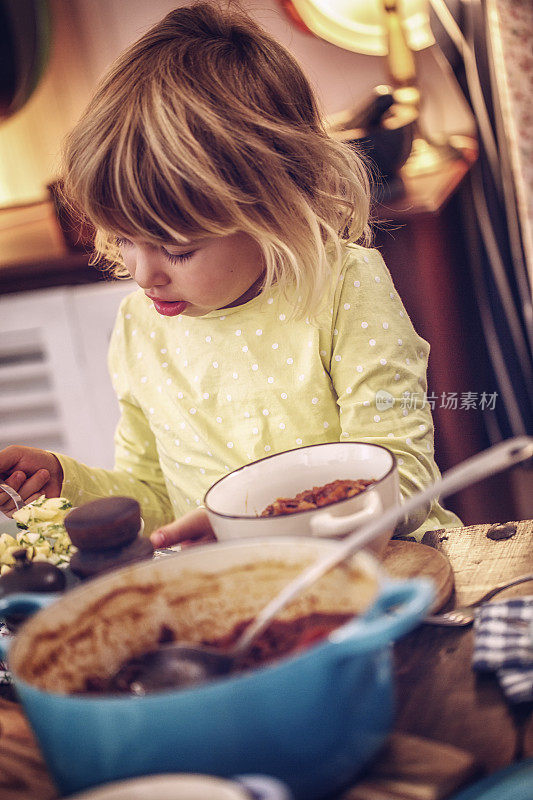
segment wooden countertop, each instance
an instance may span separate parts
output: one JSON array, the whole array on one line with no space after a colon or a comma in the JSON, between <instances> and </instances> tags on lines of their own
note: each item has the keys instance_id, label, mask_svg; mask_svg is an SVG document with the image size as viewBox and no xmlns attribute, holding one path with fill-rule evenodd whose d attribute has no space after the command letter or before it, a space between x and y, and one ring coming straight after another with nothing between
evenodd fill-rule
<instances>
[{"instance_id":1,"label":"wooden countertop","mask_svg":"<svg viewBox=\"0 0 533 800\"><path fill-rule=\"evenodd\" d=\"M89 254L82 249L76 250L69 249L58 222L51 199L10 208L0 208L0 293L5 294L58 286L92 283L101 279L102 275L96 268L88 266Z\"/></svg>"}]
</instances>

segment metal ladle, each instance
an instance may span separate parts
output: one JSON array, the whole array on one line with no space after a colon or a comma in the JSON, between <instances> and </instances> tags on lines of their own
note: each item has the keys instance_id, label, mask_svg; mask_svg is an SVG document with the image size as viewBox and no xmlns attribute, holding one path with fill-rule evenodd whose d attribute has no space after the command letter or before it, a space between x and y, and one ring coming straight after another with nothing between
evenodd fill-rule
<instances>
[{"instance_id":1,"label":"metal ladle","mask_svg":"<svg viewBox=\"0 0 533 800\"><path fill-rule=\"evenodd\" d=\"M282 609L330 570L373 541L377 536L391 529L407 515L434 499L452 494L480 480L533 457L533 437L524 436L507 440L494 446L450 469L437 481L400 504L385 510L378 518L371 520L346 538L331 552L320 558L292 581L260 611L231 648L224 650L197 644L167 643L126 664L114 679L118 687L129 674L128 687L132 693L141 694L166 688L182 688L200 683L228 674Z\"/></svg>"}]
</instances>

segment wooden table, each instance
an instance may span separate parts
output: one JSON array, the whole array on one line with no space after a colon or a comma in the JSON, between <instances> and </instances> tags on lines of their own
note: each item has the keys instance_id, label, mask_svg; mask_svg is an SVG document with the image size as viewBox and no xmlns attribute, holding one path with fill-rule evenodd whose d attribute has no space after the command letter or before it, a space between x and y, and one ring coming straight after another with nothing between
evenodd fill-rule
<instances>
[{"instance_id":1,"label":"wooden table","mask_svg":"<svg viewBox=\"0 0 533 800\"><path fill-rule=\"evenodd\" d=\"M397 717L394 731L387 744L363 777L342 795L342 800L442 800L480 776L494 772L508 764L533 756L533 703L512 706L506 702L494 676L477 676L471 669L473 627L447 629L423 625L399 642L395 651L397 690ZM495 541L485 536L491 525L479 525L428 534L424 542L443 551L451 561L455 577L455 594L449 605L469 603L496 584L531 571L533 546L533 520L516 523L516 532L510 539ZM0 799L5 800L52 800L58 796L20 707L10 699L0 699ZM533 584L523 584L498 596L533 593Z\"/></svg>"},{"instance_id":2,"label":"wooden table","mask_svg":"<svg viewBox=\"0 0 533 800\"><path fill-rule=\"evenodd\" d=\"M345 800L442 800L480 776L492 773L511 763L533 756L533 702L514 706L505 700L494 675L475 673L471 667L474 635L472 626L465 628L446 628L423 625L398 642L395 649L397 700L397 716L393 737L366 777L344 796ZM509 539L497 541L488 539L489 523L427 534L424 541L447 554L454 570L455 592L446 608L471 603L495 585L533 571L533 520L516 523L516 533ZM520 585L499 594L496 599L533 593L533 582Z\"/></svg>"}]
</instances>

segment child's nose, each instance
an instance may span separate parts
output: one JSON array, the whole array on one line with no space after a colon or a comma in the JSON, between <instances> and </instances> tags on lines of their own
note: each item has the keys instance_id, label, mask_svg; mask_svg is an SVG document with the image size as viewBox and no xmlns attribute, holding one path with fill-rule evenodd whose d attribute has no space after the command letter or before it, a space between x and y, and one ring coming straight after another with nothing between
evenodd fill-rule
<instances>
[{"instance_id":1,"label":"child's nose","mask_svg":"<svg viewBox=\"0 0 533 800\"><path fill-rule=\"evenodd\" d=\"M136 259L134 279L139 286L144 289L150 289L151 287L163 285L169 282L169 278L165 271L165 267L160 254L157 250L153 249L138 248Z\"/></svg>"}]
</instances>

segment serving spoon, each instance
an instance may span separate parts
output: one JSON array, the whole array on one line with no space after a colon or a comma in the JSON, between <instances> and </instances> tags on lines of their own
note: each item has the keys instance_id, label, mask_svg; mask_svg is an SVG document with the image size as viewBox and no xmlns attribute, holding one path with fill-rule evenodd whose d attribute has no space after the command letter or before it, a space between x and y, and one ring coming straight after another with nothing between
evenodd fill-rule
<instances>
[{"instance_id":1,"label":"serving spoon","mask_svg":"<svg viewBox=\"0 0 533 800\"><path fill-rule=\"evenodd\" d=\"M200 683L228 674L239 662L278 613L330 570L370 543L381 534L391 529L407 515L434 499L452 494L480 480L533 457L533 437L522 436L507 440L494 446L450 469L438 480L402 503L385 510L380 516L369 521L344 539L334 551L322 556L283 588L256 616L230 648L226 649L186 643L166 643L124 665L113 680L114 685L140 695L166 688L182 688Z\"/></svg>"}]
</instances>

